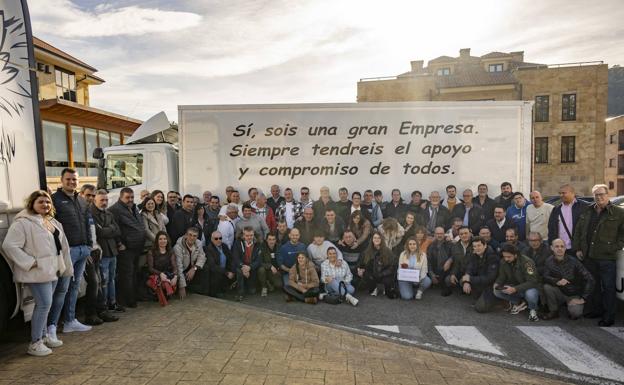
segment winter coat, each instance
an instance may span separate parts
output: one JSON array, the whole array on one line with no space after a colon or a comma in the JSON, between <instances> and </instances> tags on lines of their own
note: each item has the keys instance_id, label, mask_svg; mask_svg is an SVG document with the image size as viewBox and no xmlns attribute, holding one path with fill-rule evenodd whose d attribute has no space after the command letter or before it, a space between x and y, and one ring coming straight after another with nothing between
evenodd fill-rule
<instances>
[{"instance_id":1,"label":"winter coat","mask_svg":"<svg viewBox=\"0 0 624 385\"><path fill-rule=\"evenodd\" d=\"M108 210L100 210L94 205L90 205L91 213L95 223L97 241L101 248L103 257L116 257L118 254L118 244L121 234L120 228L114 218L114 215Z\"/></svg>"},{"instance_id":2,"label":"winter coat","mask_svg":"<svg viewBox=\"0 0 624 385\"><path fill-rule=\"evenodd\" d=\"M554 256L550 256L545 262L544 282L560 289L563 294L567 296L579 296L587 300L591 296L594 290L595 282L594 278L578 259L565 255L563 261L557 261ZM558 286L557 284L561 279L565 279L570 283L564 286Z\"/></svg>"},{"instance_id":3,"label":"winter coat","mask_svg":"<svg viewBox=\"0 0 624 385\"><path fill-rule=\"evenodd\" d=\"M241 269L244 264L245 250L245 242L236 240L232 248L232 263L231 267L232 271L236 271L239 269ZM258 269L262 265L262 260L260 254L260 244L253 241L250 258L248 266L250 266L251 270L254 271Z\"/></svg>"},{"instance_id":4,"label":"winter coat","mask_svg":"<svg viewBox=\"0 0 624 385\"><path fill-rule=\"evenodd\" d=\"M470 275L470 284L476 286L489 286L496 280L499 267L499 258L493 250L489 246L481 257L474 253L470 253L467 257L466 268L465 273Z\"/></svg>"},{"instance_id":5,"label":"winter coat","mask_svg":"<svg viewBox=\"0 0 624 385\"><path fill-rule=\"evenodd\" d=\"M120 241L129 249L138 250L142 250L144 246L146 234L142 217L135 205L134 204L130 210L127 205L120 201L117 201L109 210L113 215L121 231Z\"/></svg>"},{"instance_id":6,"label":"winter coat","mask_svg":"<svg viewBox=\"0 0 624 385\"><path fill-rule=\"evenodd\" d=\"M159 213L155 212L155 216L148 213L148 212L144 210L140 213L144 224L146 237L145 242L145 247L148 248L152 246L156 239L156 234L160 231L165 231L166 229L161 217Z\"/></svg>"},{"instance_id":7,"label":"winter coat","mask_svg":"<svg viewBox=\"0 0 624 385\"><path fill-rule=\"evenodd\" d=\"M220 255L219 251L215 245L211 242L204 247L206 259L206 263L210 272L224 274L231 271L231 264L232 258L230 250L226 244L222 243L221 247L226 259L225 263L225 267L222 268L220 264Z\"/></svg>"},{"instance_id":8,"label":"winter coat","mask_svg":"<svg viewBox=\"0 0 624 385\"><path fill-rule=\"evenodd\" d=\"M72 199L60 188L51 196L52 200L56 212L55 217L63 226L70 247L84 245L92 246L91 234L89 230L89 224L90 212L87 203L83 198L79 196L78 192L74 192Z\"/></svg>"},{"instance_id":9,"label":"winter coat","mask_svg":"<svg viewBox=\"0 0 624 385\"><path fill-rule=\"evenodd\" d=\"M512 286L520 293L532 288L538 288L540 282L540 278L532 259L523 255L518 255L516 260L513 263L501 262L498 276L495 283L501 286L503 285Z\"/></svg>"},{"instance_id":10,"label":"winter coat","mask_svg":"<svg viewBox=\"0 0 624 385\"><path fill-rule=\"evenodd\" d=\"M415 262L416 266L412 267L407 267L413 269L420 269L419 275L419 279L422 280L427 276L428 270L428 266L427 255L423 252L420 258L420 263L416 257ZM402 265L409 265L410 255L404 251L400 255L398 264L398 268L403 268Z\"/></svg>"},{"instance_id":11,"label":"winter coat","mask_svg":"<svg viewBox=\"0 0 624 385\"><path fill-rule=\"evenodd\" d=\"M178 240L173 249L174 253L175 253L180 287L186 287L185 272L189 266L194 265L201 269L204 265L206 261L206 257L200 240L196 240L190 251L186 244L185 236L181 236Z\"/></svg>"},{"instance_id":12,"label":"winter coat","mask_svg":"<svg viewBox=\"0 0 624 385\"><path fill-rule=\"evenodd\" d=\"M595 211L596 204L594 203L587 207L581 214L574 233L573 242L573 249L582 251L585 258L604 260L615 260L617 251L624 249L624 209L609 203L605 209L606 213L600 216L592 233L590 235L590 226L592 211Z\"/></svg>"},{"instance_id":13,"label":"winter coat","mask_svg":"<svg viewBox=\"0 0 624 385\"><path fill-rule=\"evenodd\" d=\"M292 287L297 287L297 283L301 283L305 289L318 288L319 286L319 278L314 265L311 261L307 261L306 267L300 267L298 261L290 268L289 275L289 285Z\"/></svg>"},{"instance_id":14,"label":"winter coat","mask_svg":"<svg viewBox=\"0 0 624 385\"><path fill-rule=\"evenodd\" d=\"M27 210L23 210L17 214L9 228L2 246L12 266L14 281L24 283L39 283L56 281L59 275L66 277L73 276L73 267L70 255L69 245L61 224L56 220L51 218L50 222L59 232L59 237L61 244L61 252L57 254L57 248L53 234L45 227L42 216L35 214L30 214ZM38 267L32 267L36 261Z\"/></svg>"},{"instance_id":15,"label":"winter coat","mask_svg":"<svg viewBox=\"0 0 624 385\"><path fill-rule=\"evenodd\" d=\"M559 228L560 216L562 205L562 203L554 207L549 217L548 224L548 243L551 244L553 240L562 237L559 233ZM583 210L588 206L585 202L580 200L576 200L572 206L572 228L568 228L570 235L574 236L575 229L580 215Z\"/></svg>"}]
</instances>

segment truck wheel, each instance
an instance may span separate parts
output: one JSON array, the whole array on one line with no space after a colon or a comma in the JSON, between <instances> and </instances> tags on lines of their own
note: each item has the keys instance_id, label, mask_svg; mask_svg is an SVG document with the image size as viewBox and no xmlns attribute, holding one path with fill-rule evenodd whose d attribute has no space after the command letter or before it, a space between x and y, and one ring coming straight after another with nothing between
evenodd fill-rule
<instances>
[{"instance_id":1,"label":"truck wheel","mask_svg":"<svg viewBox=\"0 0 624 385\"><path fill-rule=\"evenodd\" d=\"M11 272L6 262L2 256L0 256L0 340L7 336L6 335L9 319L15 307L16 299L15 291Z\"/></svg>"}]
</instances>

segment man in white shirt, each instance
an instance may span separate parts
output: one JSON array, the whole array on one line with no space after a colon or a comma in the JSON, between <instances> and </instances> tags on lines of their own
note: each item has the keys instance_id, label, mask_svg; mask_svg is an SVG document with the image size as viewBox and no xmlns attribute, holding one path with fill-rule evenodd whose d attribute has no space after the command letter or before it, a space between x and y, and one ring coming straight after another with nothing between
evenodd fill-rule
<instances>
[{"instance_id":1,"label":"man in white shirt","mask_svg":"<svg viewBox=\"0 0 624 385\"><path fill-rule=\"evenodd\" d=\"M238 207L234 204L229 204L226 208L226 215L219 217L220 219L217 229L222 235L222 242L228 246L228 248L231 248L234 242L235 238L235 234L236 224L239 220L238 213Z\"/></svg>"},{"instance_id":2,"label":"man in white shirt","mask_svg":"<svg viewBox=\"0 0 624 385\"><path fill-rule=\"evenodd\" d=\"M342 261L343 257L341 252L335 245L329 241L325 240L325 237L322 231L316 231L313 237L313 242L308 245L307 250L307 254L310 259L315 265L318 271L320 271L321 265L327 258L327 250L331 247L336 249L338 259Z\"/></svg>"},{"instance_id":3,"label":"man in white shirt","mask_svg":"<svg viewBox=\"0 0 624 385\"><path fill-rule=\"evenodd\" d=\"M548 224L549 218L554 207L553 205L544 202L541 193L538 191L532 191L529 196L533 204L528 206L526 212L526 231L527 237L530 232L536 232L540 234L543 239L548 239Z\"/></svg>"}]
</instances>

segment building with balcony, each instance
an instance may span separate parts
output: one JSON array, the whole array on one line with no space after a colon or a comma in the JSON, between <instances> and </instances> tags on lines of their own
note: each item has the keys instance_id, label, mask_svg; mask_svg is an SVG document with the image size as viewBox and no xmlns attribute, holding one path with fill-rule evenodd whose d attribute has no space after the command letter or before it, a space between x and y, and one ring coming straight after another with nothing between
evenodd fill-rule
<instances>
[{"instance_id":1,"label":"building with balcony","mask_svg":"<svg viewBox=\"0 0 624 385\"><path fill-rule=\"evenodd\" d=\"M78 170L81 183L95 183L97 176L97 161L91 156L95 147L106 147L122 143L143 123L139 120L91 107L89 87L103 84L105 80L95 75L97 69L40 39L33 37L39 93L39 100L46 173L49 188L55 188L59 183L60 171L67 166Z\"/></svg>"},{"instance_id":2,"label":"building with balcony","mask_svg":"<svg viewBox=\"0 0 624 385\"><path fill-rule=\"evenodd\" d=\"M568 183L573 184L580 195L590 194L593 184L604 182L605 121L607 114L608 66L601 62L590 62L550 65L524 62L524 52L491 52L482 56L472 56L469 49L461 49L458 57L442 56L429 61L425 68L423 60L411 61L411 71L392 77L361 79L357 85L357 102L410 101L526 100L535 102L533 114L533 146L526 151L532 151L532 186L546 195L556 195L561 184Z\"/></svg>"},{"instance_id":3,"label":"building with balcony","mask_svg":"<svg viewBox=\"0 0 624 385\"><path fill-rule=\"evenodd\" d=\"M609 195L612 196L624 195L624 115L613 117L606 119L606 133L605 156L605 182L609 188Z\"/></svg>"}]
</instances>

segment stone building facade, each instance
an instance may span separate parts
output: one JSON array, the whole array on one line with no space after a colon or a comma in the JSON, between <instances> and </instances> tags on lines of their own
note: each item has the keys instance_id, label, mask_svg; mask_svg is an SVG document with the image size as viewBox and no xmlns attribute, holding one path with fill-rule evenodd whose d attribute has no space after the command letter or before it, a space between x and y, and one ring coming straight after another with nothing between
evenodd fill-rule
<instances>
[{"instance_id":1,"label":"stone building facade","mask_svg":"<svg viewBox=\"0 0 624 385\"><path fill-rule=\"evenodd\" d=\"M523 52L492 52L482 56L471 56L470 49L461 49L459 57L442 56L429 61L425 68L423 60L411 62L411 71L389 78L360 79L357 86L357 102L412 101L525 100L535 102L533 115L533 148L525 149L533 152L532 186L546 195L556 195L560 184L572 183L580 195L589 195L594 184L604 182L605 122L607 114L608 66L600 62L548 65L525 62Z\"/></svg>"},{"instance_id":2,"label":"stone building facade","mask_svg":"<svg viewBox=\"0 0 624 385\"><path fill-rule=\"evenodd\" d=\"M60 183L60 173L63 168L70 167L77 169L81 183L95 184L97 179L97 162L92 156L94 148L122 144L139 127L142 121L92 107L88 87L104 84L104 80L96 75L97 69L62 50L34 36L33 41L37 73L39 108L44 146L44 157L48 187L55 189Z\"/></svg>"},{"instance_id":3,"label":"stone building facade","mask_svg":"<svg viewBox=\"0 0 624 385\"><path fill-rule=\"evenodd\" d=\"M608 118L606 122L605 160L605 182L609 187L609 195L612 196L624 195L624 115Z\"/></svg>"}]
</instances>

